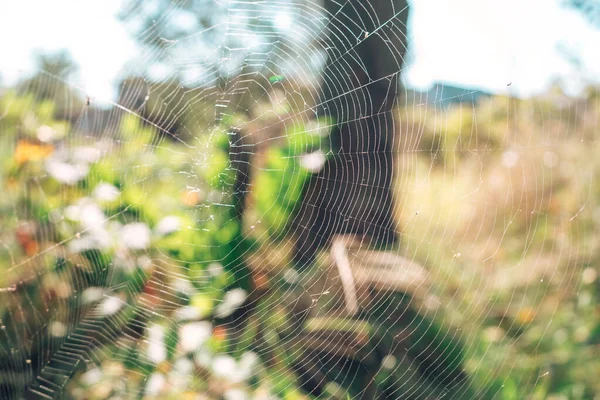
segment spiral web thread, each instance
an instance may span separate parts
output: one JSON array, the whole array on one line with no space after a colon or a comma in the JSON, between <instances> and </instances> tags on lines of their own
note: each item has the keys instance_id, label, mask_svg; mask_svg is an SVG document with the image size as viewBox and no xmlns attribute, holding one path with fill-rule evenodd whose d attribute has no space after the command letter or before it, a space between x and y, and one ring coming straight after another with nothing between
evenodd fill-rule
<instances>
[{"instance_id":1,"label":"spiral web thread","mask_svg":"<svg viewBox=\"0 0 600 400\"><path fill-rule=\"evenodd\" d=\"M597 208L592 186L595 176L596 126L585 117L597 109L598 99L569 100L554 92L539 102L489 96L472 103L476 90L456 95L417 96L397 84L407 66L405 8L390 0L386 17L381 19L368 3L335 1L336 13L313 1L217 1L211 25L174 40L159 28L161 20L138 35L143 51L126 75L146 77L124 82L120 98L107 113L64 96L62 83L81 96L84 90L50 71L42 76L75 123L25 194L40 199L64 192L61 212L32 234L40 249L25 255L6 242L10 229L2 230L6 253L6 287L2 289L2 361L3 390L25 383L28 395L49 398L80 394L113 377L110 395L159 395L208 390L191 372L204 367L232 398L245 389L259 398L261 388L281 397L287 387L274 386L288 371L271 372L268 383L260 368L276 368L282 351L295 360L297 382L338 381L345 388L362 379L364 372L342 356L337 369L325 378L314 372L314 366L330 369L329 360L347 344L359 360L378 359L367 373L385 380L387 398L494 397L528 358L547 354L544 343L565 333L552 322L562 302L574 301L586 316L595 271L592 266ZM219 189L206 189L204 171L214 165L214 144L225 128L229 147L228 174L268 171L268 149L289 143L301 147L282 159L291 177L307 175L324 185L348 185L335 198L286 210L302 213L285 229L260 227L270 207L258 211L250 206L260 195L256 181L240 187L225 176ZM207 255L200 265L154 249L153 244L180 230L207 236L239 217L233 210L241 194L248 204L241 234L266 248L244 248L243 242L219 244L180 240L178 245ZM183 193L193 223L144 215L143 204L161 193L150 185L156 177ZM110 171L122 187L98 186L80 189L88 196L69 204L69 193L78 183L64 180L48 168L86 168L95 174L94 165L111 156ZM240 308L252 308L267 325L288 324L275 341L266 340L259 346L244 334L247 326ZM387 44L390 56L382 72L372 79L357 49L379 40ZM393 225L361 230L360 225L378 224L359 210L377 209L382 187L393 190ZM298 238L318 242L315 268L295 269L273 259L291 260ZM12 199L13 221L25 235L35 210ZM362 141L332 146L327 135L349 123ZM510 382L539 388L551 372L551 360L548 369L520 375ZM236 350L207 351L208 344L223 327ZM161 18L179 21L185 3L172 2ZM156 133L136 151L137 166L126 160L147 128ZM282 281L275 291L263 293L256 275ZM123 136L123 120L129 115L146 122ZM152 85L152 76L141 67L157 63L163 85ZM376 233L391 229L399 241L383 246ZM387 88L385 100L371 98L371 85ZM101 207L102 190L115 197L117 206ZM347 395L368 398L375 392L368 385ZM335 215L320 229L315 225L326 208ZM110 248L112 259L105 261L100 251L81 256L82 251ZM253 291L238 288L235 281L253 280ZM364 176L367 183L350 184L343 176ZM289 187L272 190L273 206ZM372 311L386 322L380 326L364 315ZM173 122L198 107L202 113L192 112L176 130ZM40 182L55 174L59 189ZM130 187L136 187L135 199L120 200ZM311 144L293 139L309 132ZM443 349L460 340L462 351ZM331 352L314 350L315 342L323 343ZM144 14L144 5L133 4L133 13ZM588 325L569 334L585 336ZM67 223L71 226L58 235L56 226ZM177 332L178 340L170 343L169 332ZM346 395L331 384L327 390ZM500 354L500 342L511 353ZM219 311L202 315L212 305ZM234 270L233 264L244 264L246 269ZM58 259L67 269L57 272ZM395 301L399 292L409 301ZM468 376L480 377L475 387ZM337 328L323 327L335 319ZM224 274L236 277L223 284ZM337 175L321 174L331 167ZM392 335L393 345L381 345ZM365 340L362 332L376 332Z\"/></svg>"}]
</instances>

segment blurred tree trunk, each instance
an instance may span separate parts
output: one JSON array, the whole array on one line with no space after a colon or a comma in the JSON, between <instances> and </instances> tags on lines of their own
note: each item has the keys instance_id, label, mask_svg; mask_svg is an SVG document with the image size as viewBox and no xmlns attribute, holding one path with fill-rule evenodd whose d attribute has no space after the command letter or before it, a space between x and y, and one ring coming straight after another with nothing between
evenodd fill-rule
<instances>
[{"instance_id":1,"label":"blurred tree trunk","mask_svg":"<svg viewBox=\"0 0 600 400\"><path fill-rule=\"evenodd\" d=\"M406 27L409 12L407 0L351 0L344 2L325 0L325 6L330 20L328 26L329 36L327 40L328 64L325 69L319 115L333 117L334 127L331 136L333 153L321 172L315 176L309 184L296 222L299 234L296 258L301 265L310 262L319 247L326 244L335 234L356 234L381 245L394 243L398 238L393 218L392 189L394 124L392 110L398 95L403 61L407 46Z\"/></svg>"}]
</instances>

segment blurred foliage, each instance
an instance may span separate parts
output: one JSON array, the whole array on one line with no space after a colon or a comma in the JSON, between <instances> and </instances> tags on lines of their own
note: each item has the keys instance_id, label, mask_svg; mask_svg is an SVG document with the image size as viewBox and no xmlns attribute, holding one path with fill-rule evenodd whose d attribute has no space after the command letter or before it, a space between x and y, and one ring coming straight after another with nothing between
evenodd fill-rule
<instances>
[{"instance_id":1,"label":"blurred foliage","mask_svg":"<svg viewBox=\"0 0 600 400\"><path fill-rule=\"evenodd\" d=\"M544 95L524 100L500 96L482 99L476 107L461 105L439 108L434 105L425 119L409 105L399 110L398 120L405 135L397 150L400 179L396 181L398 223L403 233L403 255L426 261L435 282L440 282L436 295L449 314L443 319L469 336L466 370L484 398L581 399L594 398L600 391L596 377L599 368L598 327L600 319L598 304L598 227L599 194L597 182L600 166L596 157L600 99L598 89L590 89L579 98L569 98L557 87Z\"/></svg>"},{"instance_id":2,"label":"blurred foliage","mask_svg":"<svg viewBox=\"0 0 600 400\"><path fill-rule=\"evenodd\" d=\"M326 136L331 123L324 118L316 122L315 126L307 130L305 126L301 125L292 126L286 133L287 139L285 144L268 149L265 156L265 168L259 171L255 180L256 198L256 208L259 215L264 216L262 220L266 223L268 233L271 237L282 238L299 204L303 190L311 174L310 169L314 163L316 170L321 169L326 160L327 144L321 139Z\"/></svg>"},{"instance_id":3,"label":"blurred foliage","mask_svg":"<svg viewBox=\"0 0 600 400\"><path fill-rule=\"evenodd\" d=\"M0 98L2 141L1 183L6 194L0 201L1 239L5 247L0 260L2 266L0 311L2 326L0 365L3 393L15 395L48 363L53 366L60 352L72 345L72 335L85 325L100 320L109 332L90 350L110 353L108 360L123 360L123 366L110 362L82 375L87 398L103 398L109 394L140 387L139 372L151 376L148 386L165 378L173 366L192 362L191 346L203 346L198 367L205 371L197 376L187 373L185 388L221 392L246 380L263 382L252 390L267 391L276 383L257 378L266 374L256 369L255 353L240 353L237 361L226 355L235 344L228 341L227 317L243 304L252 287L243 257L254 244L242 235L241 220L236 217L232 189L236 174L229 161L229 136L225 126L187 143L163 142L153 129L132 114L122 113L116 137L92 137L73 132L67 121L54 119L53 101L9 90ZM280 153L268 155L268 164L288 165L271 178L268 186L295 185L296 195L284 200L290 208L299 198L302 183L309 174L292 156L311 145L300 125ZM266 197L258 203L271 214L263 223L268 231L284 229L291 211L281 208L277 195L269 205ZM130 342L134 337L146 337L154 332L160 337L169 356L161 356L164 349L153 352L147 342ZM230 371L218 371L219 362L228 368L239 363L241 377L210 390L208 384L228 378ZM301 398L294 385L283 385L281 392L287 398ZM111 385L111 376L128 368L127 380ZM65 377L81 373L82 364L62 368ZM209 336L194 345L194 334L200 338L206 328ZM169 327L172 319L179 321L180 330ZM193 344L182 345L177 338L188 331L183 340ZM94 309L102 316L87 320ZM17 369L10 359L24 362ZM61 377L51 376L50 381L59 382ZM74 397L82 389L72 388ZM152 310L162 311L150 316ZM20 308L19 319L14 313Z\"/></svg>"},{"instance_id":4,"label":"blurred foliage","mask_svg":"<svg viewBox=\"0 0 600 400\"><path fill-rule=\"evenodd\" d=\"M194 133L185 141L170 140L136 115L112 109L117 131L93 136L75 130L68 118L57 118L55 101L22 88L5 92L0 99L0 162L0 244L0 392L3 397L20 397L26 385L48 395L94 399L137 396L152 398L347 398L361 395L379 398L589 399L600 393L596 377L600 369L600 318L598 306L598 172L596 136L600 94L590 89L582 99L570 99L557 90L537 99L520 100L499 96L483 99L474 108L458 104L430 112L421 105L405 105L396 111L402 141L397 141L397 222L404 236L398 252L425 265L432 285L423 301L400 291L381 293L383 300L363 305L357 316L336 315L327 295L326 267L318 265L307 271L295 271L290 264L291 222L308 178L330 157L327 138L332 120L278 127L258 138L261 127L273 125L291 106L276 101L271 112L259 111L262 117L241 134L234 129L245 116L232 117L205 134ZM236 214L238 168L232 161L232 151L243 138L254 138L250 193L243 218Z\"/></svg>"}]
</instances>

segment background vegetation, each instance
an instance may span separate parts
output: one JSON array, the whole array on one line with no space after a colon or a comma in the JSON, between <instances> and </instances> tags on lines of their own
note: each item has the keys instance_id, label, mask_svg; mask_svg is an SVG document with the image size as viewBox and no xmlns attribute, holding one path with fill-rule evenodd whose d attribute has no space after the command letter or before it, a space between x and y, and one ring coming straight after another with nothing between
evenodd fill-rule
<instances>
[{"instance_id":1,"label":"background vegetation","mask_svg":"<svg viewBox=\"0 0 600 400\"><path fill-rule=\"evenodd\" d=\"M296 85L263 63L251 89L231 97L238 111L214 122L215 97L229 80L234 88L247 69L232 78L217 70L211 88L137 76L123 79L118 106L101 109L66 82L72 67L66 53L40 59L40 72L0 92L0 398L118 399L123 398L280 399L598 399L600 394L599 234L600 230L597 132L600 121L600 91L592 86L579 97L568 97L557 87L531 100L478 93L476 101L419 101L416 93L389 102L387 87L370 87L369 98L378 97L389 129L378 127L377 112L345 123L323 112L299 116L302 111L327 101L313 97L315 87ZM377 199L386 195L374 182L359 184L382 172L394 196L390 212L396 241L377 243L366 233L329 230L306 264L295 258L299 235L319 236L320 230L303 219L311 205L316 216L327 211L346 221L354 218L345 207L306 203L312 181L350 193L350 180ZM125 22L141 17L140 32L149 32L142 45L168 53L171 44L160 35L171 30L175 39L189 36L169 20L153 20L166 12L158 5L140 17L133 8L121 16ZM348 158L339 142L362 143L382 130L392 133L385 149L369 149L365 158ZM195 9L196 2L185 3L178 11L198 16L192 31L211 24L225 10ZM367 172L341 181L320 173L332 167L345 172L353 160ZM253 27L267 37L273 54L285 54L286 44L271 29L256 23ZM375 70L387 60L373 56L366 69ZM214 68L221 58L206 57L204 66ZM361 161L387 158L378 168ZM160 2L168 10L176 8L171 2ZM586 2L572 2L576 7L587 8ZM324 82L336 81L333 73Z\"/></svg>"},{"instance_id":2,"label":"background vegetation","mask_svg":"<svg viewBox=\"0 0 600 400\"><path fill-rule=\"evenodd\" d=\"M245 395L290 398L320 397L355 396L368 388L395 397L436 397L450 390L454 396L493 398L593 398L600 390L594 371L600 369L597 272L598 236L595 138L600 100L597 90L589 90L585 98L569 99L557 90L537 99L523 100L495 96L482 100L476 107L455 105L443 110L412 104L397 109L400 130L405 136L396 152L397 223L403 230L402 245L393 251L425 266L427 286L424 299L414 289L395 290L401 298L386 292L385 307L368 307L354 317L327 314L329 300L313 305L310 282L325 272L319 262L309 271L295 271L290 260L290 232L286 230L309 172L301 155L324 147L328 123L297 127L262 155L264 167L254 176L246 217L238 219L229 187L234 183L227 123L211 134L186 143L161 139L155 129L129 113L122 114L117 129L98 136L74 135L70 120L57 119L53 101L7 89L2 96L2 244L2 382L3 393L17 395L25 384L60 390L68 397L103 398L138 394L150 397ZM317 353L328 353L343 336L354 345L335 354L356 363L324 365ZM353 367L369 371L376 385L351 378ZM401 356L393 346L399 332L408 332L403 341L412 350ZM78 345L80 339L92 343L91 351L83 351ZM399 312L391 326L384 321ZM323 375L324 382L314 383L317 374ZM88 112L84 104L78 121Z\"/></svg>"}]
</instances>

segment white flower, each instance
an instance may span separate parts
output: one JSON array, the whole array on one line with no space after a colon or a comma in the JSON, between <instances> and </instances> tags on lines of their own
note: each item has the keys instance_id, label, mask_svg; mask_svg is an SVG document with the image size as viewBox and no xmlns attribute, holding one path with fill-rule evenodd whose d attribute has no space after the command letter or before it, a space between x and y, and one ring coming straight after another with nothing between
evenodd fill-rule
<instances>
[{"instance_id":1,"label":"white flower","mask_svg":"<svg viewBox=\"0 0 600 400\"><path fill-rule=\"evenodd\" d=\"M86 146L82 146L73 150L72 159L77 162L81 162L85 164L90 163L94 163L98 161L101 155L100 150L94 147Z\"/></svg>"},{"instance_id":2,"label":"white flower","mask_svg":"<svg viewBox=\"0 0 600 400\"><path fill-rule=\"evenodd\" d=\"M191 320L195 319L200 318L201 315L197 308L192 306L185 306L178 308L176 311L176 318L179 320Z\"/></svg>"},{"instance_id":3,"label":"white flower","mask_svg":"<svg viewBox=\"0 0 600 400\"><path fill-rule=\"evenodd\" d=\"M211 367L212 363L211 355L209 352L203 351L198 351L194 353L194 361L200 366L205 367L203 368L208 369Z\"/></svg>"},{"instance_id":4,"label":"white flower","mask_svg":"<svg viewBox=\"0 0 600 400\"><path fill-rule=\"evenodd\" d=\"M179 217L173 216L166 216L158 222L155 228L156 234L160 236L164 236L179 230L181 226L181 221Z\"/></svg>"},{"instance_id":5,"label":"white flower","mask_svg":"<svg viewBox=\"0 0 600 400\"><path fill-rule=\"evenodd\" d=\"M146 395L150 397L154 397L158 395L164 389L166 382L165 378L162 374L158 373L153 373L149 378L146 387Z\"/></svg>"},{"instance_id":6,"label":"white flower","mask_svg":"<svg viewBox=\"0 0 600 400\"><path fill-rule=\"evenodd\" d=\"M84 228L90 230L102 230L106 220L106 217L101 209L97 205L92 203L80 205L79 214L79 220Z\"/></svg>"},{"instance_id":7,"label":"white flower","mask_svg":"<svg viewBox=\"0 0 600 400\"><path fill-rule=\"evenodd\" d=\"M123 302L119 299L115 297L107 297L101 304L100 308L103 315L111 315L115 313L124 306Z\"/></svg>"},{"instance_id":8,"label":"white flower","mask_svg":"<svg viewBox=\"0 0 600 400\"><path fill-rule=\"evenodd\" d=\"M174 279L173 286L174 288L179 291L189 295L195 293L196 291L195 287L192 284L187 278L177 277Z\"/></svg>"},{"instance_id":9,"label":"white flower","mask_svg":"<svg viewBox=\"0 0 600 400\"><path fill-rule=\"evenodd\" d=\"M253 375L255 370L259 363L259 358L257 354L253 352L246 352L240 357L239 364L238 373L240 380L247 380Z\"/></svg>"},{"instance_id":10,"label":"white flower","mask_svg":"<svg viewBox=\"0 0 600 400\"><path fill-rule=\"evenodd\" d=\"M190 360L186 358L180 358L175 361L174 366L174 370L175 370L183 374L191 374L194 368L194 363Z\"/></svg>"},{"instance_id":11,"label":"white flower","mask_svg":"<svg viewBox=\"0 0 600 400\"><path fill-rule=\"evenodd\" d=\"M151 232L147 225L143 223L132 223L124 226L121 230L121 238L122 242L126 247L131 249L138 250L146 249L150 244Z\"/></svg>"},{"instance_id":12,"label":"white flower","mask_svg":"<svg viewBox=\"0 0 600 400\"><path fill-rule=\"evenodd\" d=\"M206 269L209 275L213 277L217 277L223 273L223 266L219 263L214 262L214 263L209 264Z\"/></svg>"},{"instance_id":13,"label":"white flower","mask_svg":"<svg viewBox=\"0 0 600 400\"><path fill-rule=\"evenodd\" d=\"M381 364L383 368L390 370L394 368L397 364L397 360L395 356L391 355L387 355L382 359L382 363Z\"/></svg>"},{"instance_id":14,"label":"white flower","mask_svg":"<svg viewBox=\"0 0 600 400\"><path fill-rule=\"evenodd\" d=\"M50 326L49 328L49 332L54 336L58 337L63 336L67 333L67 327L63 323L58 321L54 321Z\"/></svg>"},{"instance_id":15,"label":"white flower","mask_svg":"<svg viewBox=\"0 0 600 400\"><path fill-rule=\"evenodd\" d=\"M46 143L51 142L59 137L58 133L54 130L54 129L47 125L43 125L38 128L36 133L39 140Z\"/></svg>"},{"instance_id":16,"label":"white flower","mask_svg":"<svg viewBox=\"0 0 600 400\"><path fill-rule=\"evenodd\" d=\"M287 282L291 284L297 283L300 278L298 272L293 269L289 268L285 272L283 276L283 279Z\"/></svg>"},{"instance_id":17,"label":"white flower","mask_svg":"<svg viewBox=\"0 0 600 400\"><path fill-rule=\"evenodd\" d=\"M241 356L240 361L240 365L246 367L250 368L254 368L258 363L259 362L259 358L257 354L253 352L246 352Z\"/></svg>"},{"instance_id":18,"label":"white flower","mask_svg":"<svg viewBox=\"0 0 600 400\"><path fill-rule=\"evenodd\" d=\"M243 390L239 389L228 389L223 395L224 399L227 400L247 400L248 396Z\"/></svg>"},{"instance_id":19,"label":"white flower","mask_svg":"<svg viewBox=\"0 0 600 400\"><path fill-rule=\"evenodd\" d=\"M81 376L81 380L83 384L89 386L99 382L102 377L102 371L97 368L93 368L86 372Z\"/></svg>"},{"instance_id":20,"label":"white flower","mask_svg":"<svg viewBox=\"0 0 600 400\"><path fill-rule=\"evenodd\" d=\"M89 303L94 302L102 298L102 297L104 293L104 289L100 287L90 287L83 292L83 298L85 303Z\"/></svg>"},{"instance_id":21,"label":"white flower","mask_svg":"<svg viewBox=\"0 0 600 400\"><path fill-rule=\"evenodd\" d=\"M212 364L212 369L215 376L223 378L232 378L235 374L237 367L236 361L231 357L227 355L218 355L213 359Z\"/></svg>"},{"instance_id":22,"label":"white flower","mask_svg":"<svg viewBox=\"0 0 600 400\"><path fill-rule=\"evenodd\" d=\"M222 303L215 307L215 315L220 318L226 317L232 314L237 308L243 304L247 296L246 291L240 288L236 288L226 293Z\"/></svg>"},{"instance_id":23,"label":"white flower","mask_svg":"<svg viewBox=\"0 0 600 400\"><path fill-rule=\"evenodd\" d=\"M119 190L114 186L110 184L106 183L101 183L95 188L94 193L94 198L99 201L113 201L117 199L120 194Z\"/></svg>"},{"instance_id":24,"label":"white flower","mask_svg":"<svg viewBox=\"0 0 600 400\"><path fill-rule=\"evenodd\" d=\"M199 322L189 323L182 326L179 331L180 343L182 350L186 353L197 350L204 342L209 339L212 333L212 326L209 322L203 321Z\"/></svg>"},{"instance_id":25,"label":"white flower","mask_svg":"<svg viewBox=\"0 0 600 400\"><path fill-rule=\"evenodd\" d=\"M67 184L72 185L85 178L89 171L88 165L80 163L73 165L55 158L50 157L46 163L46 169L49 174L58 181Z\"/></svg>"},{"instance_id":26,"label":"white flower","mask_svg":"<svg viewBox=\"0 0 600 400\"><path fill-rule=\"evenodd\" d=\"M89 198L82 198L76 205L72 205L66 208L64 214L66 218L72 221L79 222L84 230L81 235L77 235L77 238L70 241L68 244L70 252L77 253L89 249L104 249L110 247L113 242L112 235L106 230L106 217L101 209L95 204L91 202Z\"/></svg>"},{"instance_id":27,"label":"white flower","mask_svg":"<svg viewBox=\"0 0 600 400\"><path fill-rule=\"evenodd\" d=\"M302 155L300 159L300 165L304 168L310 172L315 173L321 170L325 164L326 158L325 153L320 150L314 152Z\"/></svg>"},{"instance_id":28,"label":"white flower","mask_svg":"<svg viewBox=\"0 0 600 400\"><path fill-rule=\"evenodd\" d=\"M155 364L157 364L167 359L167 350L165 346L164 339L165 335L163 327L157 324L153 324L148 330L148 347L147 351L149 360Z\"/></svg>"}]
</instances>

